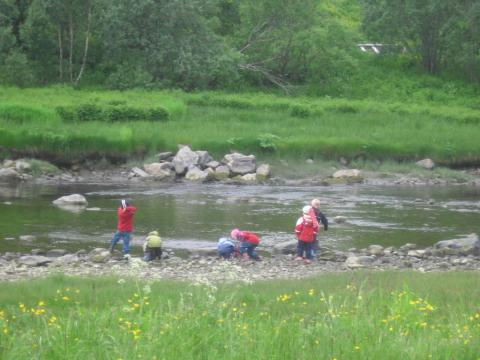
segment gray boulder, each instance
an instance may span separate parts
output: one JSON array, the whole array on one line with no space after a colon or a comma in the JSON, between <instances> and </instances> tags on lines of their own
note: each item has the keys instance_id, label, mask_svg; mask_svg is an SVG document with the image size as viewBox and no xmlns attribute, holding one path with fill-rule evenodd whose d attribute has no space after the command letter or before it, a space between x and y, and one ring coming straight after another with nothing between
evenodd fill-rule
<instances>
[{"instance_id":1,"label":"gray boulder","mask_svg":"<svg viewBox=\"0 0 480 360\"><path fill-rule=\"evenodd\" d=\"M18 263L22 265L31 266L31 267L47 265L48 263L52 262L52 259L44 256L30 255L24 255L26 256L22 256L18 259Z\"/></svg>"},{"instance_id":2,"label":"gray boulder","mask_svg":"<svg viewBox=\"0 0 480 360\"><path fill-rule=\"evenodd\" d=\"M190 166L198 164L199 156L196 152L192 151L188 146L185 146L180 149L172 160L172 164L175 170L178 175L183 175L187 170Z\"/></svg>"},{"instance_id":3,"label":"gray boulder","mask_svg":"<svg viewBox=\"0 0 480 360\"><path fill-rule=\"evenodd\" d=\"M345 262L345 265L350 268L359 268L371 266L375 259L375 257L371 256L354 256L350 255L352 256L348 256Z\"/></svg>"},{"instance_id":4,"label":"gray boulder","mask_svg":"<svg viewBox=\"0 0 480 360\"><path fill-rule=\"evenodd\" d=\"M221 165L218 161L217 161L214 160L209 162L205 165L208 167L209 167L213 169L215 169Z\"/></svg>"},{"instance_id":5,"label":"gray boulder","mask_svg":"<svg viewBox=\"0 0 480 360\"><path fill-rule=\"evenodd\" d=\"M241 177L241 182L248 184L252 183L256 183L257 182L257 178L256 173L249 173L242 176Z\"/></svg>"},{"instance_id":6,"label":"gray boulder","mask_svg":"<svg viewBox=\"0 0 480 360\"><path fill-rule=\"evenodd\" d=\"M171 169L173 164L166 162L160 162L162 163L158 163L144 164L144 168L146 172L156 180L162 180L172 178L176 175L175 174Z\"/></svg>"},{"instance_id":7,"label":"gray boulder","mask_svg":"<svg viewBox=\"0 0 480 360\"><path fill-rule=\"evenodd\" d=\"M150 177L150 173L149 175L147 172L140 168L136 167L135 167L131 169L131 172L130 177L136 177L145 178Z\"/></svg>"},{"instance_id":8,"label":"gray boulder","mask_svg":"<svg viewBox=\"0 0 480 360\"><path fill-rule=\"evenodd\" d=\"M367 252L368 254L376 256L380 256L383 255L383 251L384 249L382 246L378 245L370 245L369 247L368 245Z\"/></svg>"},{"instance_id":9,"label":"gray boulder","mask_svg":"<svg viewBox=\"0 0 480 360\"><path fill-rule=\"evenodd\" d=\"M219 181L224 180L229 178L231 173L229 167L224 165L221 165L216 168L213 175L215 179Z\"/></svg>"},{"instance_id":10,"label":"gray boulder","mask_svg":"<svg viewBox=\"0 0 480 360\"><path fill-rule=\"evenodd\" d=\"M0 168L0 180L11 180L20 179L20 176L18 172L13 168L9 168L11 167L7 168Z\"/></svg>"},{"instance_id":11,"label":"gray boulder","mask_svg":"<svg viewBox=\"0 0 480 360\"><path fill-rule=\"evenodd\" d=\"M213 175L213 170L209 169L205 170L202 170L195 166L192 166L188 171L185 176L185 179L191 181L197 182L201 182L208 181Z\"/></svg>"},{"instance_id":12,"label":"gray boulder","mask_svg":"<svg viewBox=\"0 0 480 360\"><path fill-rule=\"evenodd\" d=\"M287 254L294 254L296 253L297 245L297 241L295 240L290 240L282 242L276 244L272 247L274 252L276 253Z\"/></svg>"},{"instance_id":13,"label":"gray boulder","mask_svg":"<svg viewBox=\"0 0 480 360\"><path fill-rule=\"evenodd\" d=\"M269 164L261 164L256 170L256 175L257 181L261 181L262 182L267 180L271 175L271 168Z\"/></svg>"},{"instance_id":14,"label":"gray boulder","mask_svg":"<svg viewBox=\"0 0 480 360\"><path fill-rule=\"evenodd\" d=\"M419 161L415 163L416 165L425 169L430 170L434 169L435 165L435 164L432 159L427 158Z\"/></svg>"},{"instance_id":15,"label":"gray boulder","mask_svg":"<svg viewBox=\"0 0 480 360\"><path fill-rule=\"evenodd\" d=\"M437 242L433 247L432 252L435 255L480 255L480 241L478 235L473 233L463 238L449 240L445 240Z\"/></svg>"},{"instance_id":16,"label":"gray boulder","mask_svg":"<svg viewBox=\"0 0 480 360\"><path fill-rule=\"evenodd\" d=\"M95 263L104 263L108 261L111 257L111 253L107 250L103 248L94 248L88 255L89 260Z\"/></svg>"},{"instance_id":17,"label":"gray boulder","mask_svg":"<svg viewBox=\"0 0 480 360\"><path fill-rule=\"evenodd\" d=\"M339 170L334 173L331 178L326 180L326 183L334 185L335 184L350 184L359 183L363 182L363 175L361 171L357 169L342 169L344 170Z\"/></svg>"},{"instance_id":18,"label":"gray boulder","mask_svg":"<svg viewBox=\"0 0 480 360\"><path fill-rule=\"evenodd\" d=\"M345 223L347 219L345 218L347 217L341 216L335 216L333 219L335 223Z\"/></svg>"},{"instance_id":19,"label":"gray boulder","mask_svg":"<svg viewBox=\"0 0 480 360\"><path fill-rule=\"evenodd\" d=\"M158 153L156 156L159 162L165 161L169 161L173 159L174 155L174 153L172 152L160 152L162 153Z\"/></svg>"},{"instance_id":20,"label":"gray boulder","mask_svg":"<svg viewBox=\"0 0 480 360\"><path fill-rule=\"evenodd\" d=\"M73 205L84 206L88 205L88 203L86 199L83 195L79 194L71 194L73 195L64 196L57 199L53 201L54 206L55 205Z\"/></svg>"},{"instance_id":21,"label":"gray boulder","mask_svg":"<svg viewBox=\"0 0 480 360\"><path fill-rule=\"evenodd\" d=\"M17 171L22 173L31 171L31 164L24 160L17 160L15 163L15 167Z\"/></svg>"},{"instance_id":22,"label":"gray boulder","mask_svg":"<svg viewBox=\"0 0 480 360\"><path fill-rule=\"evenodd\" d=\"M48 256L46 257L58 257L66 255L68 252L67 250L63 249L50 249L52 250L48 250L46 255Z\"/></svg>"},{"instance_id":23,"label":"gray boulder","mask_svg":"<svg viewBox=\"0 0 480 360\"><path fill-rule=\"evenodd\" d=\"M36 240L38 238L34 235L21 235L20 237L19 235L19 240L27 242L31 242Z\"/></svg>"},{"instance_id":24,"label":"gray boulder","mask_svg":"<svg viewBox=\"0 0 480 360\"><path fill-rule=\"evenodd\" d=\"M208 163L212 161L213 161L213 159L209 154L207 151L203 151L199 150L200 151L196 151L196 152L198 156L198 162L197 164L202 168L208 167Z\"/></svg>"},{"instance_id":25,"label":"gray boulder","mask_svg":"<svg viewBox=\"0 0 480 360\"><path fill-rule=\"evenodd\" d=\"M233 174L238 175L243 175L255 172L256 168L256 159L254 155L248 155L248 156L238 153L231 153L233 154L228 154L224 156L223 162L227 165Z\"/></svg>"}]
</instances>

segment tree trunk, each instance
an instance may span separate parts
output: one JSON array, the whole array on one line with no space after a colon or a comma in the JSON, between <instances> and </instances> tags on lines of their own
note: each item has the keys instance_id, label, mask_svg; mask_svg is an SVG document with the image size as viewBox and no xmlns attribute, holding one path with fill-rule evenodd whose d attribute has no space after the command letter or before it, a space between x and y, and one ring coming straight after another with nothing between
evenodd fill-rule
<instances>
[{"instance_id":1,"label":"tree trunk","mask_svg":"<svg viewBox=\"0 0 480 360\"><path fill-rule=\"evenodd\" d=\"M88 5L87 26L85 38L85 43L83 57L81 67L80 69L74 85L77 86L83 74L86 63L88 51L90 32L91 21L92 15L92 3L93 2L89 1Z\"/></svg>"},{"instance_id":2,"label":"tree trunk","mask_svg":"<svg viewBox=\"0 0 480 360\"><path fill-rule=\"evenodd\" d=\"M69 33L70 43L69 64L69 68L70 82L73 83L73 76L74 78L73 71L73 58L74 38L73 18L72 15L72 9L70 9L69 16Z\"/></svg>"},{"instance_id":3,"label":"tree trunk","mask_svg":"<svg viewBox=\"0 0 480 360\"><path fill-rule=\"evenodd\" d=\"M58 28L58 36L59 56L59 79L62 83L63 81L63 50L62 33L62 29L60 25Z\"/></svg>"}]
</instances>

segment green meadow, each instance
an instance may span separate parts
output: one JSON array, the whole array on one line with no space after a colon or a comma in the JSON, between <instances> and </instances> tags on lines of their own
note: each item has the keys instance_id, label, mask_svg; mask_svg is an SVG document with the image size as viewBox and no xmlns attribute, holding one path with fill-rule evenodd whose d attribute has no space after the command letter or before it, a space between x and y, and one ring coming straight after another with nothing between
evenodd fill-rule
<instances>
[{"instance_id":1,"label":"green meadow","mask_svg":"<svg viewBox=\"0 0 480 360\"><path fill-rule=\"evenodd\" d=\"M454 166L478 164L480 160L480 112L469 100L462 104L452 96L447 100L435 102L402 102L397 98L386 101L379 98L358 99L293 97L255 93L232 94L215 92L189 93L178 91L142 91L75 90L68 87L55 87L32 89L24 89L1 87L0 92L0 145L5 156L12 153L67 161L86 157L120 159L143 158L159 151L174 150L178 144L188 144L195 149L205 149L218 156L233 150L270 157L313 158L335 160L342 156L351 159L383 160L402 161L430 157L440 164Z\"/></svg>"},{"instance_id":2,"label":"green meadow","mask_svg":"<svg viewBox=\"0 0 480 360\"><path fill-rule=\"evenodd\" d=\"M337 274L327 274L310 279L216 285L205 282L191 284L165 281L149 283L117 278L71 278L60 276L44 279L2 284L0 296L0 359L268 359L467 359L478 360L480 344L480 291L478 273L445 273L423 274L408 272L390 272L384 273L356 272Z\"/></svg>"}]
</instances>

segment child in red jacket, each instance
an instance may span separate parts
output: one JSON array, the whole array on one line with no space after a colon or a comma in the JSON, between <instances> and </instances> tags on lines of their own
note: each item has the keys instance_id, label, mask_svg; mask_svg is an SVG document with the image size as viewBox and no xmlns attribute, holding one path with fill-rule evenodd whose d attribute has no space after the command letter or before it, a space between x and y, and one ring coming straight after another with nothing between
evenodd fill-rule
<instances>
[{"instance_id":1,"label":"child in red jacket","mask_svg":"<svg viewBox=\"0 0 480 360\"><path fill-rule=\"evenodd\" d=\"M295 232L298 240L297 249L297 259L300 260L305 259L305 263L308 265L313 257L312 247L318 230L318 223L312 218L311 213L311 206L305 206L302 210L303 216L298 219L295 228Z\"/></svg>"},{"instance_id":2,"label":"child in red jacket","mask_svg":"<svg viewBox=\"0 0 480 360\"><path fill-rule=\"evenodd\" d=\"M260 241L259 237L255 234L250 232L245 231L241 231L238 229L233 229L231 232L231 237L232 239L240 241L240 254L245 258L249 258L255 260L260 260L260 256L256 253L255 249L258 245Z\"/></svg>"},{"instance_id":3,"label":"child in red jacket","mask_svg":"<svg viewBox=\"0 0 480 360\"><path fill-rule=\"evenodd\" d=\"M115 246L120 239L123 239L123 253L125 257L129 252L129 244L131 237L131 233L133 229L133 217L136 211L136 208L128 203L126 200L121 200L121 206L117 210L117 219L118 217L117 229L111 241L111 244L109 249L112 253Z\"/></svg>"}]
</instances>

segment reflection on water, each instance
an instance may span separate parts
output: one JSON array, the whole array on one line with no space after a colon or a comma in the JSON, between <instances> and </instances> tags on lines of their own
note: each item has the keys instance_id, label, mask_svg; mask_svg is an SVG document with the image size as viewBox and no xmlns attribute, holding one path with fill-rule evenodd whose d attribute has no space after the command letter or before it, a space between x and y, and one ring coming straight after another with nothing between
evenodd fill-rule
<instances>
[{"instance_id":1,"label":"reflection on water","mask_svg":"<svg viewBox=\"0 0 480 360\"><path fill-rule=\"evenodd\" d=\"M22 183L16 186L0 185L0 251L26 251L35 247L59 247L73 249L106 246L116 226L115 210L120 199L128 198L139 208L135 218L134 245L139 245L144 235L155 228L160 232L167 246L176 247L192 246L199 247L211 246L212 242L236 227L257 232L262 236L262 245L267 246L277 242L293 239L293 227L302 207L316 196L322 200L322 209L331 222L329 231L320 235L321 242L334 248L345 249L352 247L362 248L372 244L400 246L407 242L413 242L424 248L438 241L474 232L479 233L480 189L469 187L399 187L341 186L329 187L257 186L162 184L157 183L116 185L93 184L38 185ZM84 194L88 201L88 208L67 211L51 204L55 198L74 193ZM32 243L23 243L17 239L21 235L35 235L38 240ZM338 215L346 217L348 222L337 225L331 220Z\"/></svg>"}]
</instances>

